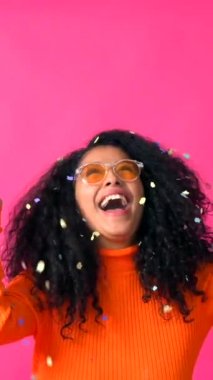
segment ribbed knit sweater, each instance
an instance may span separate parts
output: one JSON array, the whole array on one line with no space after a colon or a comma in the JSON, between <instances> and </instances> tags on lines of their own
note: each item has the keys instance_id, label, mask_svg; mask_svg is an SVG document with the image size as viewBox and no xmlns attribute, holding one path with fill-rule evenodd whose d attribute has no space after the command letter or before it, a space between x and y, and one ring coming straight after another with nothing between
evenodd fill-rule
<instances>
[{"instance_id":1,"label":"ribbed knit sweater","mask_svg":"<svg viewBox=\"0 0 213 380\"><path fill-rule=\"evenodd\" d=\"M100 253L104 264L100 272L99 287L100 303L104 310L102 324L97 324L94 320L96 313L90 304L88 311L88 321L81 327L88 332L80 331L76 321L71 329L71 335L74 339L63 339L60 334L61 325L57 316L49 311L40 311L36 308L34 299L30 292L32 283L25 273L18 276L5 288L1 284L0 309L0 344L12 342L30 335L34 335L35 343L33 362L33 379L40 380L173 380L191 380L194 366L202 344L213 323L213 277L210 268L206 267L199 275L199 286L207 292L209 298L207 302L202 303L199 297L189 295L187 299L193 308L191 316L195 321L191 323L184 323L182 317L176 307L163 309L169 312L165 314L168 320L162 317L162 309L158 301L154 299L147 303L143 302L142 298L143 292L132 256L137 252L137 246L117 250L102 249Z\"/></svg>"}]
</instances>

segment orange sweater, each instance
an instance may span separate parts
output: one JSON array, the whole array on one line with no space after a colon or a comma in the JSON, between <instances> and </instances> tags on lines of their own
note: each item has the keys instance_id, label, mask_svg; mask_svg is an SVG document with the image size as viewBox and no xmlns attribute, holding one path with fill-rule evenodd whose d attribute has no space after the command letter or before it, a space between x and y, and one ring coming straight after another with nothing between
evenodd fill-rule
<instances>
[{"instance_id":1,"label":"orange sweater","mask_svg":"<svg viewBox=\"0 0 213 380\"><path fill-rule=\"evenodd\" d=\"M39 312L35 307L34 300L30 294L31 282L24 274L16 277L5 290L1 284L0 309L0 344L11 342L30 335L35 335L35 348L33 362L33 378L39 380L162 380L191 380L194 365L202 343L213 323L213 277L208 268L200 274L199 283L207 292L209 299L206 303L200 303L200 297L190 297L195 307L191 317L195 317L195 322L186 324L174 307L171 312L172 318L168 321L159 316L159 304L155 299L145 304L141 299L142 291L132 258L138 247L131 247L119 250L110 250L102 249L101 253L106 269L102 268L99 285L100 297L100 303L104 310L103 323L105 327L94 322L95 312L90 304L88 321L83 327L88 333L80 331L76 322L71 329L74 340L63 340L60 335L60 325L54 317L53 319L48 311Z\"/></svg>"}]
</instances>

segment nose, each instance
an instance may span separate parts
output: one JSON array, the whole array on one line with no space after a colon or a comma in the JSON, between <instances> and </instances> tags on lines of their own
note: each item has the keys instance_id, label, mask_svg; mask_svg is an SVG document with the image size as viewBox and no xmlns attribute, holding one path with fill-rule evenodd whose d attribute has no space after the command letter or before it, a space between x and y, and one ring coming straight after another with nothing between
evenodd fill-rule
<instances>
[{"instance_id":1,"label":"nose","mask_svg":"<svg viewBox=\"0 0 213 380\"><path fill-rule=\"evenodd\" d=\"M106 176L104 180L104 184L103 184L104 186L117 185L117 186L122 184L120 180L113 171L113 169L111 168L109 168Z\"/></svg>"}]
</instances>

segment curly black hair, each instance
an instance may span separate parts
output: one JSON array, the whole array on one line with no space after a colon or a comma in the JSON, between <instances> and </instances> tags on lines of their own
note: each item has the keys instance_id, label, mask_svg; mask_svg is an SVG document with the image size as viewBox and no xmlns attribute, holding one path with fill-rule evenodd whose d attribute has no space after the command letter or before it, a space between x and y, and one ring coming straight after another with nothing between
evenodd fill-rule
<instances>
[{"instance_id":1,"label":"curly black hair","mask_svg":"<svg viewBox=\"0 0 213 380\"><path fill-rule=\"evenodd\" d=\"M158 299L164 298L176 304L186 323L191 310L186 301L186 291L205 299L205 292L197 287L197 273L205 264L213 262L212 247L212 232L206 223L206 216L212 209L212 204L201 188L200 180L193 170L188 167L182 158L169 154L167 149L163 149L158 143L134 133L122 130L110 130L101 133L93 138L86 147L75 151L59 160L43 175L39 181L21 200L15 208L6 229L6 241L3 257L6 262L6 274L10 280L23 271L23 267L32 273L36 289L46 296L48 309L59 308L67 302L66 320L61 329L62 336L67 337L64 331L70 327L76 318L80 317L80 326L87 320L85 315L90 297L96 313L95 321L99 323L98 319L104 312L99 303L99 297L97 289L98 275L101 263L96 241L91 241L91 231L81 214L75 199L75 172L86 152L97 146L115 146L121 148L130 158L143 162L144 168L141 174L146 200L143 216L137 233L138 253L133 257L143 291L143 301L147 302L157 293L153 291L153 283L157 287ZM35 269L40 261L45 262L45 269L40 273ZM149 186L152 180L156 185L155 191ZM77 269L79 261L83 266L82 270ZM45 306L40 299L40 307Z\"/></svg>"}]
</instances>

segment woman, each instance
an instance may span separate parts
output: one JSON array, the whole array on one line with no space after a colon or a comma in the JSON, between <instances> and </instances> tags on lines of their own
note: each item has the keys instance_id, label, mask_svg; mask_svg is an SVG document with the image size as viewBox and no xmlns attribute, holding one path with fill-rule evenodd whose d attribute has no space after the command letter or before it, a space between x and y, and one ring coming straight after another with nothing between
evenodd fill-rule
<instances>
[{"instance_id":1,"label":"woman","mask_svg":"<svg viewBox=\"0 0 213 380\"><path fill-rule=\"evenodd\" d=\"M206 224L205 218L210 208L210 203L202 191L197 177L180 158L173 157L155 143L136 134L126 131L115 130L102 133L91 140L87 147L74 152L57 162L19 204L7 229L7 238L3 258L7 262L6 273L10 280L6 289L2 287L0 302L0 344L8 343L30 335L35 336L35 349L33 363L33 379L42 380L74 379L138 380L144 379L191 380L194 365L201 346L213 323L212 233Z\"/></svg>"}]
</instances>

